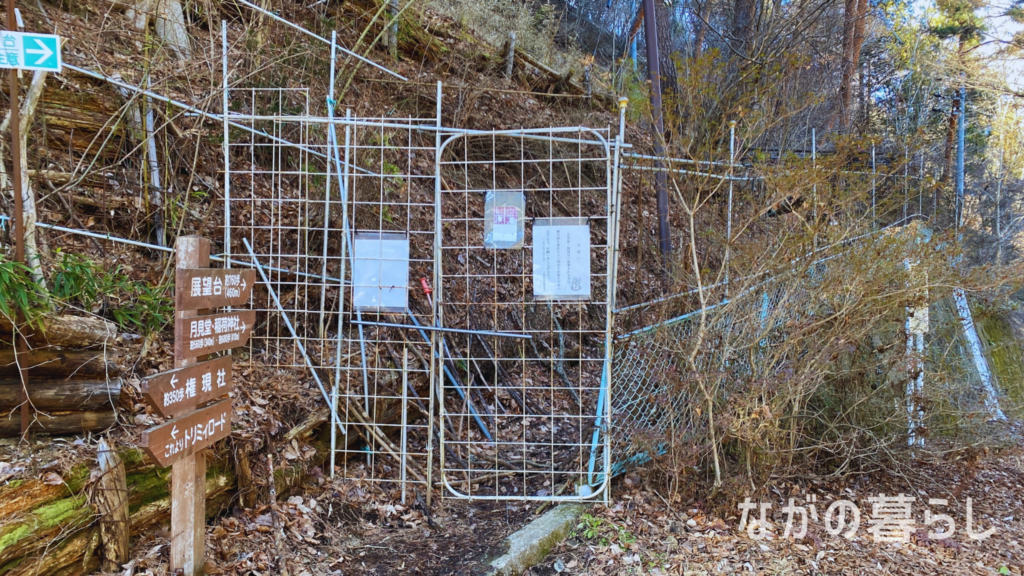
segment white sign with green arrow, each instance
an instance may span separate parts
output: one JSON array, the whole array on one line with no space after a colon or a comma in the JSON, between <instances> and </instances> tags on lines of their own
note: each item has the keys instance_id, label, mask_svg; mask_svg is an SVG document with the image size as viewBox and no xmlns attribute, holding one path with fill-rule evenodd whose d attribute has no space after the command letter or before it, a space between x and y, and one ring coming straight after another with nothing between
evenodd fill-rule
<instances>
[{"instance_id":1,"label":"white sign with green arrow","mask_svg":"<svg viewBox=\"0 0 1024 576\"><path fill-rule=\"evenodd\" d=\"M56 72L61 72L62 64L60 45L60 37L55 35L0 31L0 68L13 68L27 70L36 70Z\"/></svg>"}]
</instances>

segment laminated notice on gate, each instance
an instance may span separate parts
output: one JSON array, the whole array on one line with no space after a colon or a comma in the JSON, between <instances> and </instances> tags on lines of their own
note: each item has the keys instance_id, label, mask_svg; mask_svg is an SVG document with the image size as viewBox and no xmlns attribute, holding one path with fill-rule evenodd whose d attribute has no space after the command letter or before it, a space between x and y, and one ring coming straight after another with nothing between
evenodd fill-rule
<instances>
[{"instance_id":1,"label":"laminated notice on gate","mask_svg":"<svg viewBox=\"0 0 1024 576\"><path fill-rule=\"evenodd\" d=\"M354 259L352 275L353 303L356 309L404 312L407 308L408 301L409 257L410 251L408 234L402 233L368 232L357 232L354 236Z\"/></svg>"},{"instance_id":2,"label":"laminated notice on gate","mask_svg":"<svg viewBox=\"0 0 1024 576\"><path fill-rule=\"evenodd\" d=\"M513 249L522 247L525 233L524 220L525 199L523 191L487 190L485 198L484 247L491 249Z\"/></svg>"},{"instance_id":3,"label":"laminated notice on gate","mask_svg":"<svg viewBox=\"0 0 1024 576\"><path fill-rule=\"evenodd\" d=\"M533 295L538 300L587 300L591 298L591 259L590 228L587 219L579 218L549 218L535 220L532 231L533 237Z\"/></svg>"}]
</instances>

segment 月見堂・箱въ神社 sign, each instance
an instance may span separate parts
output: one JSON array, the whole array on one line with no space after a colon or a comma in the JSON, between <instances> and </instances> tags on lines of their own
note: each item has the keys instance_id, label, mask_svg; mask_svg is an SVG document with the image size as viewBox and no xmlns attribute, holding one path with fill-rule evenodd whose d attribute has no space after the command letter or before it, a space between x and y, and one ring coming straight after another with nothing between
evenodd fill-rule
<instances>
[{"instance_id":1,"label":"\u6708\u898b\u5802\u30fb\u7bb1\u0432\u044a\u795e\u793e sign","mask_svg":"<svg viewBox=\"0 0 1024 576\"><path fill-rule=\"evenodd\" d=\"M0 31L0 68L61 72L62 68L61 45L60 37L56 35Z\"/></svg>"}]
</instances>

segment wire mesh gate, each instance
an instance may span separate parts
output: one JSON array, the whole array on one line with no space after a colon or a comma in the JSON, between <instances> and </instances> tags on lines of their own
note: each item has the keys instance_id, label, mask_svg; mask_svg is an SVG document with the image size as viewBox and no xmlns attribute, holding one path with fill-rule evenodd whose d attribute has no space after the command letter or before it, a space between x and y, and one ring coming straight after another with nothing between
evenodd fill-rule
<instances>
[{"instance_id":1,"label":"wire mesh gate","mask_svg":"<svg viewBox=\"0 0 1024 576\"><path fill-rule=\"evenodd\" d=\"M241 363L283 376L294 370L308 370L332 409L332 474L361 482L386 483L401 489L432 486L434 440L439 438L441 481L449 496L463 498L563 500L607 498L611 306L608 298L613 285L612 160L606 131L566 128L482 133L441 128L435 119L313 116L307 90L234 88L224 104L232 112L225 118L225 254L230 265L256 266L265 278L253 296L254 308L263 313ZM497 202L510 196L519 194L519 203Z\"/></svg>"},{"instance_id":2,"label":"wire mesh gate","mask_svg":"<svg viewBox=\"0 0 1024 576\"><path fill-rule=\"evenodd\" d=\"M608 437L605 430L609 413L607 377L611 359L612 224L609 213L613 198L611 149L603 132L581 128L556 128L539 130L457 134L443 141L437 152L436 285L439 323L464 333L443 333L438 351L443 357L435 377L440 387L441 479L448 494L458 498L540 500L607 499Z\"/></svg>"}]
</instances>

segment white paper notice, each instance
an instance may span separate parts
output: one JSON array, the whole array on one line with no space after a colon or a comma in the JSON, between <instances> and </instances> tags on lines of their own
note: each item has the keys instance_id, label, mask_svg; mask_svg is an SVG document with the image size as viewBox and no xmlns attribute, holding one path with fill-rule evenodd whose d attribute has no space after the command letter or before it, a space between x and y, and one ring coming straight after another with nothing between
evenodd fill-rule
<instances>
[{"instance_id":1,"label":"white paper notice","mask_svg":"<svg viewBox=\"0 0 1024 576\"><path fill-rule=\"evenodd\" d=\"M354 239L354 259L352 275L353 291L353 303L356 308L397 311L406 311L408 300L409 256L409 238L404 234L371 232L369 233L356 233Z\"/></svg>"},{"instance_id":2,"label":"white paper notice","mask_svg":"<svg viewBox=\"0 0 1024 576\"><path fill-rule=\"evenodd\" d=\"M588 223L580 224L578 219L538 219L533 226L533 289L534 297L539 300L586 300L591 298L590 276L591 272L590 228Z\"/></svg>"},{"instance_id":3,"label":"white paper notice","mask_svg":"<svg viewBox=\"0 0 1024 576\"><path fill-rule=\"evenodd\" d=\"M525 234L524 219L525 199L524 192L520 190L488 190L485 197L485 213L483 246L488 249L495 249L508 250L522 247Z\"/></svg>"},{"instance_id":4,"label":"white paper notice","mask_svg":"<svg viewBox=\"0 0 1024 576\"><path fill-rule=\"evenodd\" d=\"M518 234L518 208L514 206L495 206L493 211L492 228L493 241L498 242L516 242Z\"/></svg>"}]
</instances>

